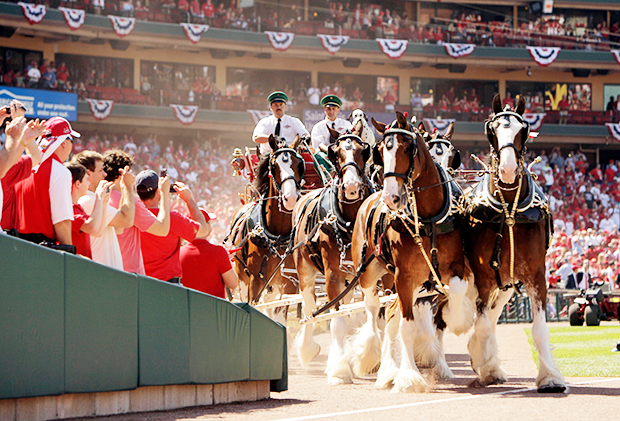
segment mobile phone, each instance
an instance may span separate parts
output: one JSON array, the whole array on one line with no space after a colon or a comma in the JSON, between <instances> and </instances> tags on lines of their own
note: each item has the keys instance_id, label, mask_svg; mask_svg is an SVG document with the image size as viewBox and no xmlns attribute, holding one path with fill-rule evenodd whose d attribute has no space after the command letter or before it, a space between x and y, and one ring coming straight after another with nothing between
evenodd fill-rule
<instances>
[{"instance_id":1,"label":"mobile phone","mask_svg":"<svg viewBox=\"0 0 620 421\"><path fill-rule=\"evenodd\" d=\"M175 185L173 182L170 186L170 193L176 193L176 191L174 187Z\"/></svg>"},{"instance_id":2,"label":"mobile phone","mask_svg":"<svg viewBox=\"0 0 620 421\"><path fill-rule=\"evenodd\" d=\"M160 177L162 177L162 178L167 176L167 169L163 168L165 169L162 169L160 173Z\"/></svg>"},{"instance_id":3,"label":"mobile phone","mask_svg":"<svg viewBox=\"0 0 620 421\"><path fill-rule=\"evenodd\" d=\"M10 114L11 110L10 105L6 105L4 108L6 113L9 114ZM18 107L24 111L27 111L25 107L22 105L21 105Z\"/></svg>"}]
</instances>

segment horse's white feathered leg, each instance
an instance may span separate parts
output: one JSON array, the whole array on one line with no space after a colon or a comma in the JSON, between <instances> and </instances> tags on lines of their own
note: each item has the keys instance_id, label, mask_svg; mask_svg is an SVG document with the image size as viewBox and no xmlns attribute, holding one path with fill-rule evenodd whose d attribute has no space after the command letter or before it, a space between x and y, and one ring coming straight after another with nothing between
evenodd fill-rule
<instances>
[{"instance_id":1,"label":"horse's white feathered leg","mask_svg":"<svg viewBox=\"0 0 620 421\"><path fill-rule=\"evenodd\" d=\"M348 350L349 360L352 369L356 376L363 376L374 371L380 362L381 354L381 342L378 331L377 322L380 304L374 284L367 289L363 289L366 312L366 321L347 346Z\"/></svg>"},{"instance_id":2,"label":"horse's white feathered leg","mask_svg":"<svg viewBox=\"0 0 620 421\"><path fill-rule=\"evenodd\" d=\"M500 291L491 308L486 307L483 313L479 313L474 324L474 332L468 343L468 347L472 362L472 367L479 377L478 382L481 385L487 385L491 384L502 383L506 381L506 373L500 366L500 361L498 351L498 347L495 335L495 326L503 308L506 302L511 298L513 291Z\"/></svg>"},{"instance_id":3,"label":"horse's white feathered leg","mask_svg":"<svg viewBox=\"0 0 620 421\"><path fill-rule=\"evenodd\" d=\"M438 352L439 344L437 340L433 318L431 302L428 301L420 302L419 299L413 307L413 311L416 329L414 343L414 355L416 364L422 368L431 368L436 364Z\"/></svg>"},{"instance_id":4,"label":"horse's white feathered leg","mask_svg":"<svg viewBox=\"0 0 620 421\"><path fill-rule=\"evenodd\" d=\"M469 288L471 284L473 286L473 281L470 283L465 280L455 276L449 280L448 304L443 310L443 318L451 332L458 335L468 332L473 324L475 312L475 294L467 293L472 289L475 293L475 288Z\"/></svg>"},{"instance_id":5,"label":"horse's white feathered leg","mask_svg":"<svg viewBox=\"0 0 620 421\"><path fill-rule=\"evenodd\" d=\"M536 380L537 387L561 386L565 386L564 378L559 371L551 354L551 348L549 342L549 330L546 324L546 318L545 311L542 307L541 303L533 303L532 309L533 315L532 336L536 347L539 353L539 373ZM569 390L566 387L565 391Z\"/></svg>"},{"instance_id":6,"label":"horse's white feathered leg","mask_svg":"<svg viewBox=\"0 0 620 421\"><path fill-rule=\"evenodd\" d=\"M381 364L377 375L377 379L375 385L376 389L384 389L392 386L394 380L398 372L398 366L396 360L396 351L395 346L398 333L401 316L400 310L398 308L392 317L387 323L385 328L381 354Z\"/></svg>"},{"instance_id":7,"label":"horse's white feathered leg","mask_svg":"<svg viewBox=\"0 0 620 421\"><path fill-rule=\"evenodd\" d=\"M306 368L312 359L316 357L320 352L320 346L314 340L313 336L314 326L312 322L310 322L303 325L296 339L295 343L299 359L302 367ZM307 287L301 293L303 300L303 311L305 316L311 314L316 308L316 304L313 292L313 288Z\"/></svg>"},{"instance_id":8,"label":"horse's white feathered leg","mask_svg":"<svg viewBox=\"0 0 620 421\"><path fill-rule=\"evenodd\" d=\"M439 353L435 367L434 371L436 378L441 379L451 379L455 377L453 373L448 366L446 361L445 354L443 346L443 340L444 330L437 330L437 339L439 343Z\"/></svg>"},{"instance_id":9,"label":"horse's white feathered leg","mask_svg":"<svg viewBox=\"0 0 620 421\"><path fill-rule=\"evenodd\" d=\"M352 372L344 352L344 343L347 327L347 317L339 317L331 319L330 324L331 340L329 353L325 372L328 377L328 384L332 385L344 383L352 383Z\"/></svg>"},{"instance_id":10,"label":"horse's white feathered leg","mask_svg":"<svg viewBox=\"0 0 620 421\"><path fill-rule=\"evenodd\" d=\"M428 390L429 385L419 371L415 363L413 346L415 337L416 327L414 321L402 318L400 322L401 364L397 375L394 381L393 393L416 392L423 392Z\"/></svg>"}]
</instances>

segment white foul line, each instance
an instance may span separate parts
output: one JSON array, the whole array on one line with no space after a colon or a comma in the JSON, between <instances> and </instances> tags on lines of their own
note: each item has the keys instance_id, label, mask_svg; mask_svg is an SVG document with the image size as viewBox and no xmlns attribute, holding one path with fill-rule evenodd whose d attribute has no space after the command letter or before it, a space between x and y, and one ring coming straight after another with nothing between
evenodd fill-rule
<instances>
[{"instance_id":1,"label":"white foul line","mask_svg":"<svg viewBox=\"0 0 620 421\"><path fill-rule=\"evenodd\" d=\"M379 407L322 414L312 415L292 418L280 419L276 421L300 421L327 418L331 418L341 416L367 413L380 411L407 408L432 404L474 399L497 395L501 395L526 392L534 391L538 388L524 388L526 389L521 389L466 396L433 400L403 404ZM573 385L579 385L619 381L620 378L610 378L606 379L587 381L576 383L571 384Z\"/></svg>"}]
</instances>

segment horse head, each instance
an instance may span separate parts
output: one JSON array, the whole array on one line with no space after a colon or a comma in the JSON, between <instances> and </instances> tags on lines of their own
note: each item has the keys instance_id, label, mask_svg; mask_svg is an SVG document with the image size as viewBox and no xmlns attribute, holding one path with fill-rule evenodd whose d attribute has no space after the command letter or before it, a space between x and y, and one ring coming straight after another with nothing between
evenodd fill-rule
<instances>
[{"instance_id":1,"label":"horse head","mask_svg":"<svg viewBox=\"0 0 620 421\"><path fill-rule=\"evenodd\" d=\"M367 162L370 157L371 149L370 145L362 140L358 135L347 133L340 135L336 132L330 129L331 136L337 138L336 142L330 145L328 149L328 157L334 167L339 178L341 179L343 192L346 200L355 201L362 197L362 190L365 184L364 175L364 170Z\"/></svg>"},{"instance_id":2,"label":"horse head","mask_svg":"<svg viewBox=\"0 0 620 421\"><path fill-rule=\"evenodd\" d=\"M301 183L303 178L305 167L304 161L300 154L294 149L287 146L285 139L278 136L270 135L269 140L269 144L271 148L271 152L268 158L268 167L269 175L284 209L291 212L300 195Z\"/></svg>"},{"instance_id":3,"label":"horse head","mask_svg":"<svg viewBox=\"0 0 620 421\"><path fill-rule=\"evenodd\" d=\"M436 130L432 133L425 131L423 123L420 124L424 131L423 136L427 144L429 152L435 161L441 165L446 170L457 170L461 164L461 160L460 151L453 146L451 140L454 130L454 122L451 122L443 135Z\"/></svg>"},{"instance_id":4,"label":"horse head","mask_svg":"<svg viewBox=\"0 0 620 421\"><path fill-rule=\"evenodd\" d=\"M493 100L493 113L488 120L485 121L485 133L491 145L492 151L499 162L498 168L499 178L502 183L509 184L514 184L526 149L525 145L529 136L529 124L524 120L522 116L525 110L525 101L523 97L518 94L516 98L516 106L513 111L507 104L503 110L501 100L499 94L496 94Z\"/></svg>"},{"instance_id":5,"label":"horse head","mask_svg":"<svg viewBox=\"0 0 620 421\"><path fill-rule=\"evenodd\" d=\"M346 118L351 122L353 126L353 133L360 137L362 141L367 143L370 145L374 145L376 140L374 134L372 130L368 124L368 118L362 109L356 109Z\"/></svg>"},{"instance_id":6,"label":"horse head","mask_svg":"<svg viewBox=\"0 0 620 421\"><path fill-rule=\"evenodd\" d=\"M372 120L373 125L383 137L373 150L373 159L375 164L383 166L384 186L381 198L392 211L403 209L407 204L407 183L411 183L420 175L421 169L419 147L424 144L418 130L409 123L403 114L397 111L397 119L389 125Z\"/></svg>"}]
</instances>

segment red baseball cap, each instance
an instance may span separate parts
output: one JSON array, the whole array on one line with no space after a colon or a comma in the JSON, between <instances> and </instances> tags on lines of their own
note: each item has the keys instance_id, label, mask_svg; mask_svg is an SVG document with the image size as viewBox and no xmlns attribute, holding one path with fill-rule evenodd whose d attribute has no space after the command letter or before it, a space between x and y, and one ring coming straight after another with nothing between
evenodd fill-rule
<instances>
[{"instance_id":1,"label":"red baseball cap","mask_svg":"<svg viewBox=\"0 0 620 421\"><path fill-rule=\"evenodd\" d=\"M206 221L209 222L210 220L214 220L217 219L217 215L215 213L209 212L205 209L203 208L199 208L199 209L204 216Z\"/></svg>"},{"instance_id":2,"label":"red baseball cap","mask_svg":"<svg viewBox=\"0 0 620 421\"><path fill-rule=\"evenodd\" d=\"M41 162L43 162L52 155L59 146L61 144L68 138L73 137L81 137L80 133L73 130L69 122L65 119L61 117L53 117L45 122L45 128L49 133L41 138L39 142L39 147L43 155Z\"/></svg>"}]
</instances>

